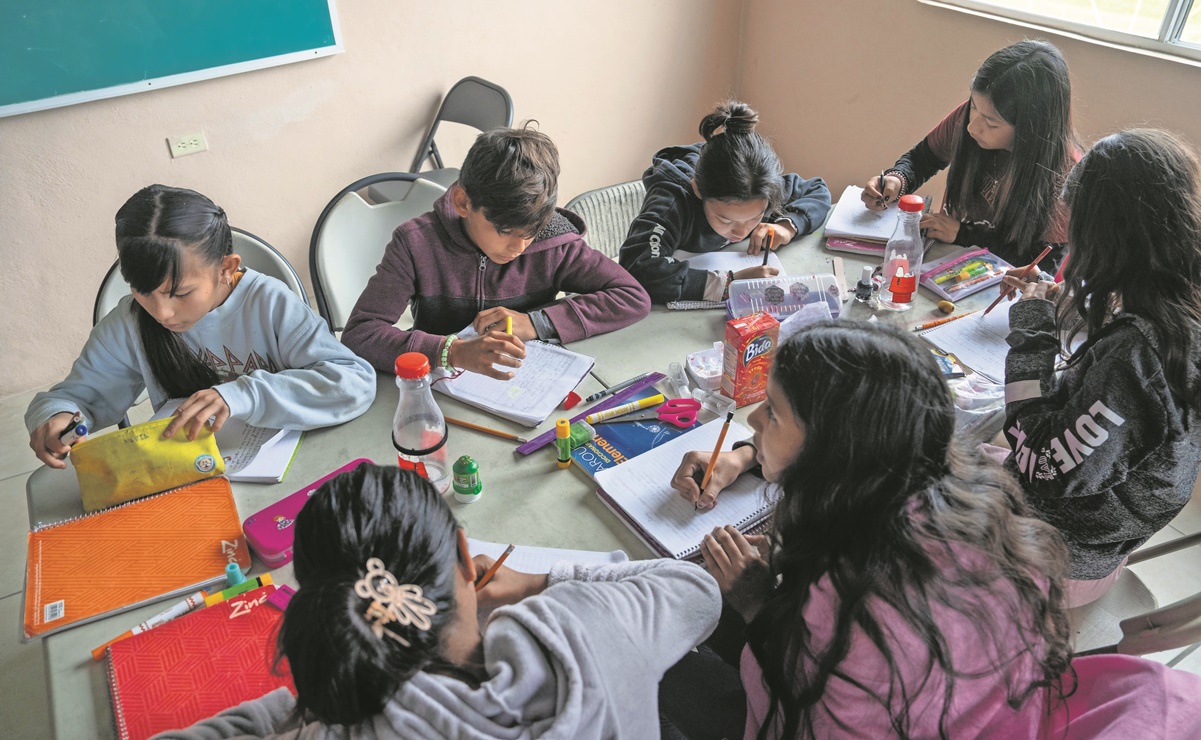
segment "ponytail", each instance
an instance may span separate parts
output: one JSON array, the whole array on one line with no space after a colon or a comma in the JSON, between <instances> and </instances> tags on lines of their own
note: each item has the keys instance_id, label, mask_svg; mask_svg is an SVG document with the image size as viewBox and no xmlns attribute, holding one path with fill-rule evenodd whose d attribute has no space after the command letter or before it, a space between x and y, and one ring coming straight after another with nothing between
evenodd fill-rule
<instances>
[{"instance_id":1,"label":"ponytail","mask_svg":"<svg viewBox=\"0 0 1201 740\"><path fill-rule=\"evenodd\" d=\"M225 212L206 197L195 191L152 184L139 191L124 204L116 215L116 236L121 274L135 292L143 294L153 293L167 281L173 294L182 278L182 254L187 250L198 256L204 265L215 265L232 252L232 235ZM169 397L186 397L220 382L220 377L208 363L193 353L178 333L169 331L134 300L131 310L136 319L140 340L154 379Z\"/></svg>"},{"instance_id":2,"label":"ponytail","mask_svg":"<svg viewBox=\"0 0 1201 740\"><path fill-rule=\"evenodd\" d=\"M699 130L705 142L696 166L695 181L702 198L706 200L737 201L743 202L763 199L767 200L767 213L776 212L783 203L784 187L781 164L770 143L755 131L759 118L757 112L744 103L730 101L718 106L716 110L702 119Z\"/></svg>"}]
</instances>

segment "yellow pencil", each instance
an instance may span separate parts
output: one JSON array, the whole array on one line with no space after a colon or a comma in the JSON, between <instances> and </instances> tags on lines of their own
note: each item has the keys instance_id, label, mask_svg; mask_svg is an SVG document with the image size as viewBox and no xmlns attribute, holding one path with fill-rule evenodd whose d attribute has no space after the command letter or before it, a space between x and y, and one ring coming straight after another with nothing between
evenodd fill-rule
<instances>
[{"instance_id":1,"label":"yellow pencil","mask_svg":"<svg viewBox=\"0 0 1201 740\"><path fill-rule=\"evenodd\" d=\"M505 321L505 333L511 335L513 332L513 323L512 316L506 316Z\"/></svg>"},{"instance_id":2,"label":"yellow pencil","mask_svg":"<svg viewBox=\"0 0 1201 740\"><path fill-rule=\"evenodd\" d=\"M515 544L509 544L507 548L488 570L482 575L480 579L475 585L475 590L479 591L491 580L510 554L515 548Z\"/></svg>"},{"instance_id":3,"label":"yellow pencil","mask_svg":"<svg viewBox=\"0 0 1201 740\"><path fill-rule=\"evenodd\" d=\"M727 413L726 420L721 429L716 445L706 469L700 488L700 495L703 495L705 487L707 486L714 470L723 444L734 415L733 410ZM694 502L694 510L698 509L698 504Z\"/></svg>"}]
</instances>

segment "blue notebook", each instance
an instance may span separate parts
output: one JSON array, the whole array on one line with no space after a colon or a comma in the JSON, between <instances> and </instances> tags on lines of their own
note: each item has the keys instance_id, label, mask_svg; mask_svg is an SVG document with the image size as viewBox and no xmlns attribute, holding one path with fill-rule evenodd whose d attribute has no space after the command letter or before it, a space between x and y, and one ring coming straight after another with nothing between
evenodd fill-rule
<instances>
[{"instance_id":1,"label":"blue notebook","mask_svg":"<svg viewBox=\"0 0 1201 740\"><path fill-rule=\"evenodd\" d=\"M655 420L648 421L612 422L594 425L597 435L594 439L574 449L571 454L573 462L590 478L594 478L599 471L612 467L669 441L700 425L699 421L687 428L681 428ZM629 400L635 401L660 393L653 386Z\"/></svg>"}]
</instances>

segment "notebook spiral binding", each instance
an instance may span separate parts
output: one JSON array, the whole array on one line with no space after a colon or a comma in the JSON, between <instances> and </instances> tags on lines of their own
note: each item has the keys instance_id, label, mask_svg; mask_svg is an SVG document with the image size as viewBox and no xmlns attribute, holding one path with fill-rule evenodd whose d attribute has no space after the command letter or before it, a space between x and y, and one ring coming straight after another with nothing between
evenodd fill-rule
<instances>
[{"instance_id":1,"label":"notebook spiral binding","mask_svg":"<svg viewBox=\"0 0 1201 740\"><path fill-rule=\"evenodd\" d=\"M43 524L39 524L31 528L29 532L34 533L98 516L118 509L135 505L177 492L200 481L195 482L125 502L106 508L57 521ZM202 480L214 480L218 478L224 478L224 476L218 476L214 478L208 478Z\"/></svg>"}]
</instances>

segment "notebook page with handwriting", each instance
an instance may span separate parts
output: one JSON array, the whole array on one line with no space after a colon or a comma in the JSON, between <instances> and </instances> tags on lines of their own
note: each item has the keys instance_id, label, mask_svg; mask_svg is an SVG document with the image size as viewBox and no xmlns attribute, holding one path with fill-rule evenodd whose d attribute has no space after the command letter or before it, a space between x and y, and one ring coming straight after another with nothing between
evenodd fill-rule
<instances>
[{"instance_id":1,"label":"notebook page with handwriting","mask_svg":"<svg viewBox=\"0 0 1201 740\"><path fill-rule=\"evenodd\" d=\"M724 420L717 419L619 465L597 472L596 479L604 494L649 536L658 542L666 552L679 560L697 553L702 537L718 526L733 525L741 529L751 526L769 514L774 506L767 484L761 479L751 475L743 475L720 493L716 507L708 511L695 511L692 503L681 497L669 484L686 452L695 450L713 451ZM727 452L735 442L751 437L750 431L733 422L721 448Z\"/></svg>"},{"instance_id":2,"label":"notebook page with handwriting","mask_svg":"<svg viewBox=\"0 0 1201 740\"><path fill-rule=\"evenodd\" d=\"M917 333L943 351L953 354L962 362L976 372L997 383L1004 383L1006 357L1009 349L1007 338L1010 331L1009 322L1009 310L1012 305L1010 301L1004 301L985 317L981 311Z\"/></svg>"}]
</instances>

